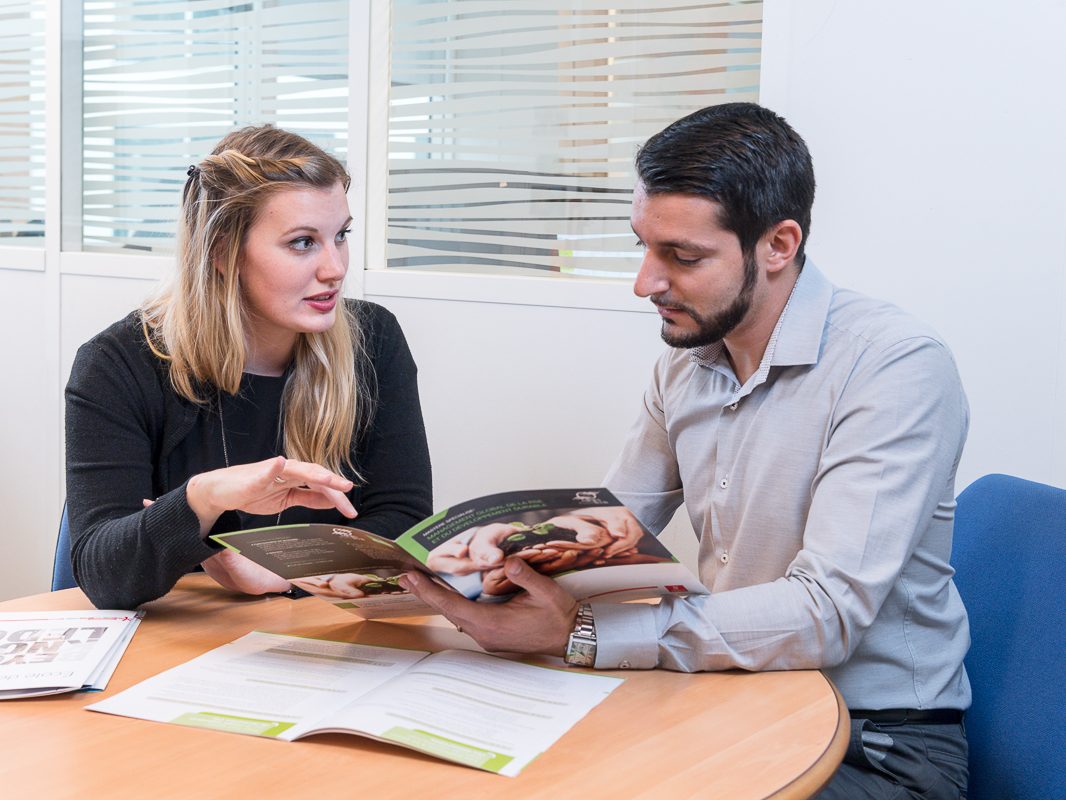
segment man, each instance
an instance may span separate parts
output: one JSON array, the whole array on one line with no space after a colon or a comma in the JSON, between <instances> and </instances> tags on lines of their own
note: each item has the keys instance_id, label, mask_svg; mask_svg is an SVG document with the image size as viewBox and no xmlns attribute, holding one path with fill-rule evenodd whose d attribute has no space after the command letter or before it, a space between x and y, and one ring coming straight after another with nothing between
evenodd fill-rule
<instances>
[{"instance_id":1,"label":"man","mask_svg":"<svg viewBox=\"0 0 1066 800\"><path fill-rule=\"evenodd\" d=\"M821 797L958 797L965 791L967 747L960 719L971 698L962 662L969 640L965 610L950 578L955 472L967 430L968 410L952 357L935 333L890 305L833 287L804 256L815 187L807 146L782 118L759 106L740 103L709 107L676 122L649 140L638 154L632 226L646 252L634 288L654 303L662 318L662 337L672 347L658 361L641 413L605 483L652 531L660 531L682 501L700 538L700 575L711 595L651 604L595 604L578 608L565 592L517 559L506 561L505 572L526 592L499 607L474 604L412 574L403 581L489 650L553 653L600 668L739 669L825 669L852 709L852 740L844 763Z\"/></svg>"}]
</instances>

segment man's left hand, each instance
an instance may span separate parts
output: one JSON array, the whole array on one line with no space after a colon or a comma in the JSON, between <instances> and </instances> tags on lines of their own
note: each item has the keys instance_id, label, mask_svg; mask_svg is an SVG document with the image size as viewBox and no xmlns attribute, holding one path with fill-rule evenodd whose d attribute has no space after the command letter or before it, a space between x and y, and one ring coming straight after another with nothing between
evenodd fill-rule
<instances>
[{"instance_id":1,"label":"man's left hand","mask_svg":"<svg viewBox=\"0 0 1066 800\"><path fill-rule=\"evenodd\" d=\"M520 558L511 557L506 560L504 567L507 577L523 591L504 603L477 603L435 583L427 576L420 573L408 573L400 578L400 584L438 611L486 650L499 652L534 653L563 656L575 622L578 606L577 601L551 578L539 574Z\"/></svg>"}]
</instances>

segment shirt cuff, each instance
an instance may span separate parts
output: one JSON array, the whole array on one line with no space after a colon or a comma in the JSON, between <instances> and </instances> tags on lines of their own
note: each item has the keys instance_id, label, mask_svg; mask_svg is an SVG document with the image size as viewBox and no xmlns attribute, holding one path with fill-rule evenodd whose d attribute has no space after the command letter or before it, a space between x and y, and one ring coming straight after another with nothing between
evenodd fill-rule
<instances>
[{"instance_id":1,"label":"shirt cuff","mask_svg":"<svg viewBox=\"0 0 1066 800\"><path fill-rule=\"evenodd\" d=\"M658 666L658 638L655 614L655 606L644 603L591 603L596 633L596 652L595 669L650 669Z\"/></svg>"}]
</instances>

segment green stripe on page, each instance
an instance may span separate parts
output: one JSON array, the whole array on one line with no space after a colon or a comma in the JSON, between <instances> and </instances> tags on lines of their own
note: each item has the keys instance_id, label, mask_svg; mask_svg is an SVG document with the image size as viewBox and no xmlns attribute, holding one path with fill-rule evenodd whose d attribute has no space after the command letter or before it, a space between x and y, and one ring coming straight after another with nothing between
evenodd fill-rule
<instances>
[{"instance_id":1,"label":"green stripe on page","mask_svg":"<svg viewBox=\"0 0 1066 800\"><path fill-rule=\"evenodd\" d=\"M514 757L475 747L458 742L421 730L398 727L394 727L382 734L382 738L454 762L498 773L512 761Z\"/></svg>"},{"instance_id":2,"label":"green stripe on page","mask_svg":"<svg viewBox=\"0 0 1066 800\"><path fill-rule=\"evenodd\" d=\"M189 712L181 715L170 721L175 724L223 731L227 732L270 737L276 737L292 727L296 723L240 717L209 712Z\"/></svg>"}]
</instances>

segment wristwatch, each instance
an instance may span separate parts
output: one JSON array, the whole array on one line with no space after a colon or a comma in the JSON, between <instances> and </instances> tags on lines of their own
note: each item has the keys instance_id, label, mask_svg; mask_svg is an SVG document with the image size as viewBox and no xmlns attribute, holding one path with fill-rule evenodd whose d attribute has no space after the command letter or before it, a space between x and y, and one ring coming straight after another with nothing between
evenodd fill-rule
<instances>
[{"instance_id":1,"label":"wristwatch","mask_svg":"<svg viewBox=\"0 0 1066 800\"><path fill-rule=\"evenodd\" d=\"M581 604L578 610L573 631L569 635L567 650L564 659L566 664L574 666L593 667L595 663L597 647L595 625L591 608L589 604Z\"/></svg>"}]
</instances>

